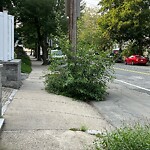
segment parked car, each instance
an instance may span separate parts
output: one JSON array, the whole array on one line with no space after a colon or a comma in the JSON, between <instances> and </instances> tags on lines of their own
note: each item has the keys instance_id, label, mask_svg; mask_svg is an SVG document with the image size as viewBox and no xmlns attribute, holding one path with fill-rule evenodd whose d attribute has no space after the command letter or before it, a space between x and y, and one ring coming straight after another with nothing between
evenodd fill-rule
<instances>
[{"instance_id":1,"label":"parked car","mask_svg":"<svg viewBox=\"0 0 150 150\"><path fill-rule=\"evenodd\" d=\"M61 50L51 50L51 55L50 53L52 59L53 58L65 58L67 56L63 54Z\"/></svg>"},{"instance_id":2,"label":"parked car","mask_svg":"<svg viewBox=\"0 0 150 150\"><path fill-rule=\"evenodd\" d=\"M48 55L49 65L53 60L57 60L60 64L63 64L66 60L67 56L63 54L64 53L60 50L56 49L54 50L50 50L50 51Z\"/></svg>"},{"instance_id":3,"label":"parked car","mask_svg":"<svg viewBox=\"0 0 150 150\"><path fill-rule=\"evenodd\" d=\"M148 58L145 57L140 55L131 55L131 56L126 58L125 60L125 64L132 64L132 65L136 64L140 64L147 65L145 64L149 61Z\"/></svg>"}]
</instances>

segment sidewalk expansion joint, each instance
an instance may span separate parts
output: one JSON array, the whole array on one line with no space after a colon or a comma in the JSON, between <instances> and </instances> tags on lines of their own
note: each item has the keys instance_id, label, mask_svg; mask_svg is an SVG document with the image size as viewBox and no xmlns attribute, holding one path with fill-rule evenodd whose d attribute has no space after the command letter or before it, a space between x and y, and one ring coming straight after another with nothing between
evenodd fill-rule
<instances>
[{"instance_id":1,"label":"sidewalk expansion joint","mask_svg":"<svg viewBox=\"0 0 150 150\"><path fill-rule=\"evenodd\" d=\"M26 109L27 112L30 112L28 111L33 112L37 112L50 113L51 112L52 113L56 113L69 115L82 117L94 119L98 119L96 120L103 119L104 121L104 118L99 116L91 116L79 114L76 114L67 112L63 112L54 110L48 111L44 110L46 111L40 110L36 110L38 111L34 110Z\"/></svg>"},{"instance_id":2,"label":"sidewalk expansion joint","mask_svg":"<svg viewBox=\"0 0 150 150\"><path fill-rule=\"evenodd\" d=\"M58 101L50 100L47 102L52 103L65 104L71 104L71 105L75 103L73 102L79 102L77 101L67 101L69 102L62 101ZM86 103L80 103L81 106L85 108L90 106L90 104ZM31 100L33 100L37 101L37 98L31 98ZM27 99L23 97L21 98L14 98L17 99ZM47 99L41 99L43 100L39 99L42 101L47 101ZM86 107L85 104L88 104Z\"/></svg>"},{"instance_id":3,"label":"sidewalk expansion joint","mask_svg":"<svg viewBox=\"0 0 150 150\"><path fill-rule=\"evenodd\" d=\"M90 116L78 114L68 113L68 112L54 111L49 111L54 113L55 112L63 114L62 113L69 115L78 116L79 116L87 118L99 119L103 119L97 116Z\"/></svg>"},{"instance_id":4,"label":"sidewalk expansion joint","mask_svg":"<svg viewBox=\"0 0 150 150\"><path fill-rule=\"evenodd\" d=\"M35 131L33 132L40 131L68 131L71 129L16 129L18 130L15 129L13 130L3 130L3 132L8 133L15 132L13 133L17 132L15 133L22 132L28 132L26 131L30 132L33 131L31 132Z\"/></svg>"}]
</instances>

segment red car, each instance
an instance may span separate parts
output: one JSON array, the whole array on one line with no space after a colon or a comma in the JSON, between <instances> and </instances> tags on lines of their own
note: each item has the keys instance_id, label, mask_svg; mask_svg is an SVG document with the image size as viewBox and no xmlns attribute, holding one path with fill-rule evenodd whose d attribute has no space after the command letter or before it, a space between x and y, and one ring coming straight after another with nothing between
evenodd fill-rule
<instances>
[{"instance_id":1,"label":"red car","mask_svg":"<svg viewBox=\"0 0 150 150\"><path fill-rule=\"evenodd\" d=\"M131 65L137 64L141 64L146 65L147 61L148 63L148 58L143 57L145 56L137 55L131 55L131 56L125 59L125 64L133 64Z\"/></svg>"}]
</instances>

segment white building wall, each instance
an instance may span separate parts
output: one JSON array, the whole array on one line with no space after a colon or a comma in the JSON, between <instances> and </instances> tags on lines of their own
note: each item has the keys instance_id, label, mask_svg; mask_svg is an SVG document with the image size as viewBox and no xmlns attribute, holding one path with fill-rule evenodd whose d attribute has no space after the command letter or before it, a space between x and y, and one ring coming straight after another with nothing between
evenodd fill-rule
<instances>
[{"instance_id":1,"label":"white building wall","mask_svg":"<svg viewBox=\"0 0 150 150\"><path fill-rule=\"evenodd\" d=\"M0 12L0 61L8 61L14 59L14 17L10 15L7 14L7 11L3 11L5 12Z\"/></svg>"},{"instance_id":2,"label":"white building wall","mask_svg":"<svg viewBox=\"0 0 150 150\"><path fill-rule=\"evenodd\" d=\"M4 46L3 39L4 32L3 29L4 27L2 26L4 25L3 22L4 17L3 13L0 12L0 60L3 60L3 46L4 48L3 44Z\"/></svg>"}]
</instances>

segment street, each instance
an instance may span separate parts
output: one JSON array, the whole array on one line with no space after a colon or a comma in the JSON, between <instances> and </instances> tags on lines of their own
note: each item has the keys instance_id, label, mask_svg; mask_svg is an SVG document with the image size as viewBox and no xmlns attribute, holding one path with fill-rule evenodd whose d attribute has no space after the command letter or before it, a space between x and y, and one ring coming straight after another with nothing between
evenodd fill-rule
<instances>
[{"instance_id":1,"label":"street","mask_svg":"<svg viewBox=\"0 0 150 150\"><path fill-rule=\"evenodd\" d=\"M146 66L126 65L122 63L116 63L114 66L115 73L116 79L112 82L114 83L110 83L108 91L108 96L106 97L106 101L98 102L92 102L92 103L99 111L110 124L115 127L119 127L123 124L132 124L136 122L144 123L150 121L150 66Z\"/></svg>"},{"instance_id":2,"label":"street","mask_svg":"<svg viewBox=\"0 0 150 150\"><path fill-rule=\"evenodd\" d=\"M135 65L131 66L133 65L125 65L121 63L116 63L114 67L115 69L116 74L115 75L117 79L117 80L121 80L132 84L138 86L145 88L145 90L141 92L145 92L149 91L148 93L150 93L150 70L150 66L145 66ZM137 90L141 90L139 87Z\"/></svg>"}]
</instances>

